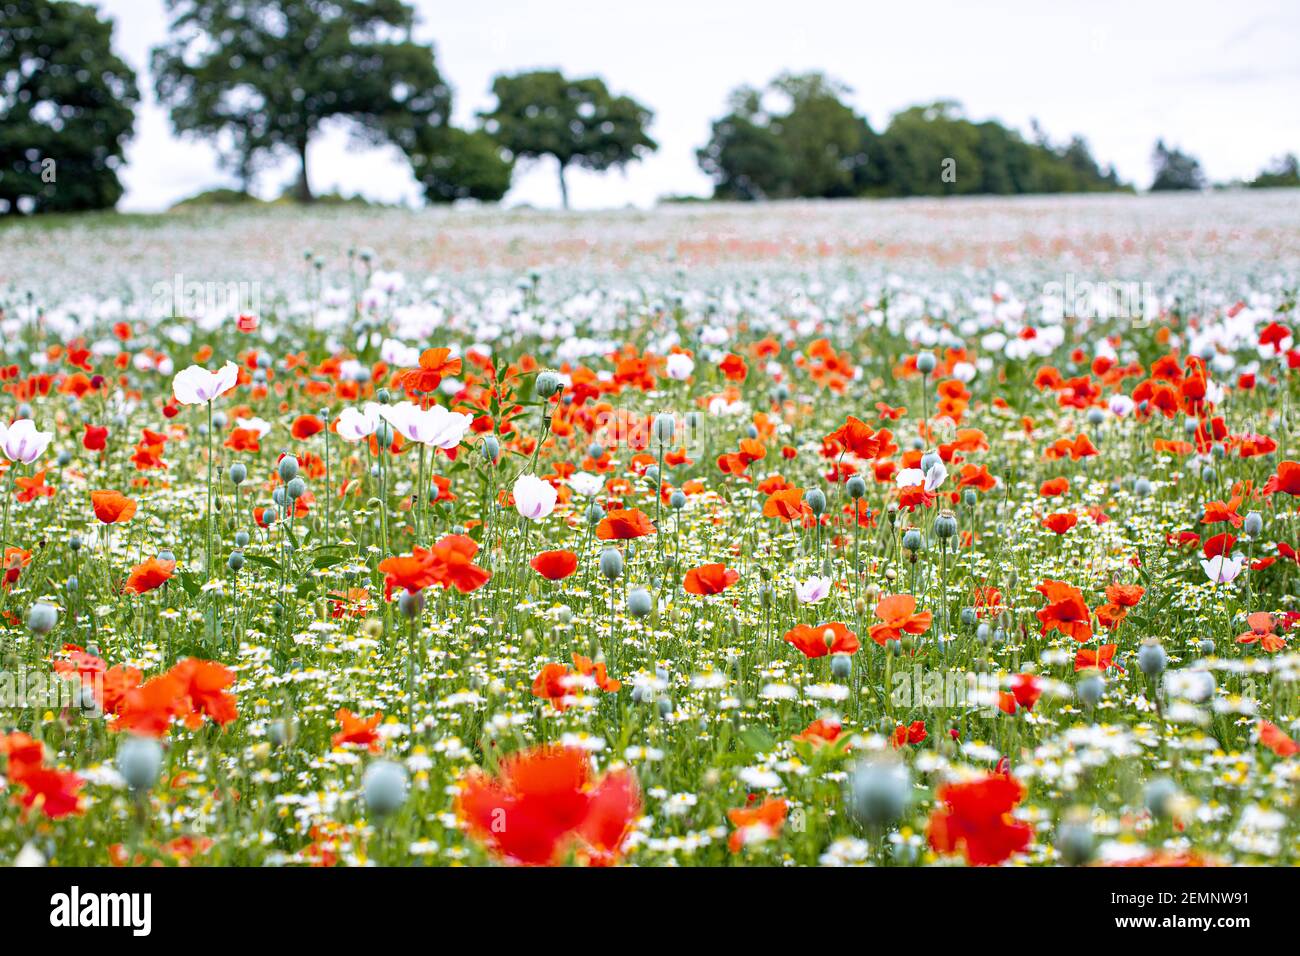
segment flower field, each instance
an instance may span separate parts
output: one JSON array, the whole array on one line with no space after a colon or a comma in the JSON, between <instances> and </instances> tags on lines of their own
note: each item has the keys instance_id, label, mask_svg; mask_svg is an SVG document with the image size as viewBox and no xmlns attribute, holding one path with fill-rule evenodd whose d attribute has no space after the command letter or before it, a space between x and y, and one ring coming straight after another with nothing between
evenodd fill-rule
<instances>
[{"instance_id":1,"label":"flower field","mask_svg":"<svg viewBox=\"0 0 1300 956\"><path fill-rule=\"evenodd\" d=\"M0 610L0 863L72 866L638 865L642 866L1293 865L1300 861L1300 349L1300 198L1258 190L1249 195L790 204L565 215L500 211L266 210L0 226L2 584Z\"/></svg>"}]
</instances>

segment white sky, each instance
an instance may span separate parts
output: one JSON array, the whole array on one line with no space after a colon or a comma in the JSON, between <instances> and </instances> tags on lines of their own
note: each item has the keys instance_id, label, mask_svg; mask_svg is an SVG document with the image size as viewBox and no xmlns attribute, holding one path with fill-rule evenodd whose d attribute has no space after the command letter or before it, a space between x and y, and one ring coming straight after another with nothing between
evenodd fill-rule
<instances>
[{"instance_id":1,"label":"white sky","mask_svg":"<svg viewBox=\"0 0 1300 956\"><path fill-rule=\"evenodd\" d=\"M435 42L438 66L455 90L455 118L464 125L493 102L488 90L494 73L553 66L575 75L601 74L615 92L631 94L654 110L659 153L623 172L570 174L570 197L575 207L648 206L661 194L708 194L709 184L694 160L731 88L742 83L761 85L781 70L821 69L853 87L851 102L880 132L894 111L938 98L958 98L973 119L996 118L1028 134L1029 118L1036 117L1055 141L1082 132L1100 161L1115 163L1123 179L1145 187L1151 179L1149 155L1157 135L1197 155L1212 181L1253 177L1274 155L1300 151L1300 4L1295 0L1187 0L1151 3L1134 0L785 0L484 0L455 3L419 0L418 39ZM116 19L115 46L137 71L145 100L127 156L123 210L156 210L206 187L229 184L209 143L177 139L153 98L147 51L166 37L164 0L99 0L96 5ZM403 158L394 150L358 150L340 128L321 132L310 147L312 186L318 192L335 189L385 201L414 200L419 194ZM553 162L517 167L509 204L559 205ZM288 161L259 180L259 191L272 194L294 177L294 162Z\"/></svg>"}]
</instances>

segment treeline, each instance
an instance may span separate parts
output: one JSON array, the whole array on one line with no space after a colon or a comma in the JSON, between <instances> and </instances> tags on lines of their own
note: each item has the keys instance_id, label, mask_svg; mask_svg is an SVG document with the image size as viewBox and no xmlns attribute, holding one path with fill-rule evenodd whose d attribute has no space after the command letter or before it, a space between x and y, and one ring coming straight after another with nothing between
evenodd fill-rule
<instances>
[{"instance_id":1,"label":"treeline","mask_svg":"<svg viewBox=\"0 0 1300 956\"><path fill-rule=\"evenodd\" d=\"M1057 147L1036 127L1033 142L994 121L973 122L963 116L959 105L951 100L916 106L896 114L880 134L844 101L849 89L819 73L780 76L762 90L744 86L732 94L727 115L713 123L711 139L697 154L701 168L714 180L716 196L733 199L818 198L1086 192L1132 189L1121 182L1112 167L1101 168L1081 136Z\"/></svg>"},{"instance_id":2,"label":"treeline","mask_svg":"<svg viewBox=\"0 0 1300 956\"><path fill-rule=\"evenodd\" d=\"M496 102L467 129L452 125L453 91L439 71L434 49L413 39L415 12L405 0L166 0L169 39L151 53L154 90L179 135L211 141L239 189L218 192L231 199L249 195L256 178L292 155L299 173L288 194L313 202L308 148L324 124L343 121L362 145L394 144L404 152L428 202L499 201L509 190L516 164L545 158L556 164L563 203L569 205L568 169L602 171L625 166L656 151L650 108L593 77L573 78L551 69L496 76L491 89ZM736 89L696 158L714 184L714 198L740 200L1116 191L1133 189L1095 159L1083 137L1053 144L1035 124L1029 139L993 120L971 121L955 102L943 101L904 109L878 133L847 102L848 88L820 73L782 75L763 88ZM136 74L111 49L112 24L91 7L68 0L0 0L0 214L111 208L123 192L118 175L139 97ZM1160 141L1153 155L1154 190L1205 188L1205 178L1196 159ZM1277 159L1250 186L1300 186L1296 158Z\"/></svg>"}]
</instances>

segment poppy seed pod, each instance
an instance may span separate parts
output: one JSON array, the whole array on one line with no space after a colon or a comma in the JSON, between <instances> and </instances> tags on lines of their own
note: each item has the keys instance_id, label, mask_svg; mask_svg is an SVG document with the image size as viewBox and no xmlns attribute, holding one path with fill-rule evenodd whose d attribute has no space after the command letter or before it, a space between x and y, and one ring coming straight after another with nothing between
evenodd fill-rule
<instances>
[{"instance_id":1,"label":"poppy seed pod","mask_svg":"<svg viewBox=\"0 0 1300 956\"><path fill-rule=\"evenodd\" d=\"M1150 481L1146 478L1138 478L1134 484L1134 494L1139 497L1147 497L1151 495L1153 489Z\"/></svg>"},{"instance_id":2,"label":"poppy seed pod","mask_svg":"<svg viewBox=\"0 0 1300 956\"><path fill-rule=\"evenodd\" d=\"M236 550L229 555L227 565L230 570L234 572L240 571L243 567L245 563L245 559L244 554L240 551Z\"/></svg>"},{"instance_id":3,"label":"poppy seed pod","mask_svg":"<svg viewBox=\"0 0 1300 956\"><path fill-rule=\"evenodd\" d=\"M1161 777L1150 782L1144 790L1144 803L1148 810L1156 817L1167 817L1172 815L1179 796L1179 790L1176 784L1168 778Z\"/></svg>"},{"instance_id":4,"label":"poppy seed pod","mask_svg":"<svg viewBox=\"0 0 1300 956\"><path fill-rule=\"evenodd\" d=\"M902 539L902 546L906 549L913 552L922 550L923 540L920 530L915 528L910 528L904 532Z\"/></svg>"},{"instance_id":5,"label":"poppy seed pod","mask_svg":"<svg viewBox=\"0 0 1300 956\"><path fill-rule=\"evenodd\" d=\"M605 450L604 446L598 443L593 443L588 446L586 453L589 458L598 460L605 454Z\"/></svg>"},{"instance_id":6,"label":"poppy seed pod","mask_svg":"<svg viewBox=\"0 0 1300 956\"><path fill-rule=\"evenodd\" d=\"M286 487L286 492L289 498L295 501L306 494L307 487L304 479L299 476L289 481Z\"/></svg>"},{"instance_id":7,"label":"poppy seed pod","mask_svg":"<svg viewBox=\"0 0 1300 956\"><path fill-rule=\"evenodd\" d=\"M976 495L974 488L965 488L961 494L961 503L968 508L974 508L979 499Z\"/></svg>"},{"instance_id":8,"label":"poppy seed pod","mask_svg":"<svg viewBox=\"0 0 1300 956\"><path fill-rule=\"evenodd\" d=\"M1253 538L1257 537L1262 533L1263 527L1263 519L1261 514L1257 511L1251 511L1246 516L1244 520L1243 527L1244 533Z\"/></svg>"},{"instance_id":9,"label":"poppy seed pod","mask_svg":"<svg viewBox=\"0 0 1300 956\"><path fill-rule=\"evenodd\" d=\"M1081 808L1077 808L1069 813L1058 829L1057 845L1064 861L1070 866L1079 866L1088 863L1094 853L1095 842L1090 818L1087 811Z\"/></svg>"},{"instance_id":10,"label":"poppy seed pod","mask_svg":"<svg viewBox=\"0 0 1300 956\"><path fill-rule=\"evenodd\" d=\"M362 795L368 809L377 816L384 816L397 810L404 804L407 796L408 776L406 769L401 765L392 761L382 760L376 761L366 768L362 778Z\"/></svg>"},{"instance_id":11,"label":"poppy seed pod","mask_svg":"<svg viewBox=\"0 0 1300 956\"><path fill-rule=\"evenodd\" d=\"M939 513L934 522L933 528L935 536L942 540L950 539L956 535L958 529L957 522L955 515L950 511L945 510Z\"/></svg>"},{"instance_id":12,"label":"poppy seed pod","mask_svg":"<svg viewBox=\"0 0 1300 956\"><path fill-rule=\"evenodd\" d=\"M135 791L145 791L151 788L158 779L162 764L162 747L155 739L137 736L128 736L119 747L116 759L117 769L129 787Z\"/></svg>"},{"instance_id":13,"label":"poppy seed pod","mask_svg":"<svg viewBox=\"0 0 1300 956\"><path fill-rule=\"evenodd\" d=\"M874 761L859 764L850 777L849 788L849 809L852 816L859 821L870 826L887 826L900 818L906 810L911 798L912 788L908 767L901 762L889 761Z\"/></svg>"},{"instance_id":14,"label":"poppy seed pod","mask_svg":"<svg viewBox=\"0 0 1300 956\"><path fill-rule=\"evenodd\" d=\"M299 469L299 464L297 458L291 455L286 455L281 460L278 467L278 473L281 480L287 483L298 475Z\"/></svg>"},{"instance_id":15,"label":"poppy seed pod","mask_svg":"<svg viewBox=\"0 0 1300 956\"><path fill-rule=\"evenodd\" d=\"M840 653L832 655L831 662L831 672L834 677L841 680L846 679L851 675L852 669L852 660L849 655Z\"/></svg>"},{"instance_id":16,"label":"poppy seed pod","mask_svg":"<svg viewBox=\"0 0 1300 956\"><path fill-rule=\"evenodd\" d=\"M662 445L672 442L676 431L676 421L674 415L667 413L655 415L653 422L653 432L656 442Z\"/></svg>"},{"instance_id":17,"label":"poppy seed pod","mask_svg":"<svg viewBox=\"0 0 1300 956\"><path fill-rule=\"evenodd\" d=\"M928 472L937 465L943 463L941 458L935 451L929 451L922 456L920 467L923 472Z\"/></svg>"},{"instance_id":18,"label":"poppy seed pod","mask_svg":"<svg viewBox=\"0 0 1300 956\"><path fill-rule=\"evenodd\" d=\"M1153 638L1143 642L1137 653L1138 666L1146 676L1154 678L1163 672L1167 664L1168 659L1167 654L1159 641Z\"/></svg>"},{"instance_id":19,"label":"poppy seed pod","mask_svg":"<svg viewBox=\"0 0 1300 956\"><path fill-rule=\"evenodd\" d=\"M1203 655L1208 656L1214 654L1216 647L1214 640L1210 638L1205 638L1200 641L1198 645L1198 651Z\"/></svg>"},{"instance_id":20,"label":"poppy seed pod","mask_svg":"<svg viewBox=\"0 0 1300 956\"><path fill-rule=\"evenodd\" d=\"M247 477L247 467L241 463L233 463L228 470L228 476L230 481L237 486L243 483Z\"/></svg>"},{"instance_id":21,"label":"poppy seed pod","mask_svg":"<svg viewBox=\"0 0 1300 956\"><path fill-rule=\"evenodd\" d=\"M1089 708L1094 707L1101 700L1105 690L1105 680L1099 673L1095 672L1086 675L1078 681L1076 688L1079 699Z\"/></svg>"},{"instance_id":22,"label":"poppy seed pod","mask_svg":"<svg viewBox=\"0 0 1300 956\"><path fill-rule=\"evenodd\" d=\"M599 558L599 567L602 574L611 582L619 578L623 572L624 562L622 554L615 548L609 547L603 550Z\"/></svg>"},{"instance_id":23,"label":"poppy seed pod","mask_svg":"<svg viewBox=\"0 0 1300 956\"><path fill-rule=\"evenodd\" d=\"M845 489L850 498L857 500L862 498L866 495L867 487L865 480L860 476L854 475L846 481Z\"/></svg>"},{"instance_id":24,"label":"poppy seed pod","mask_svg":"<svg viewBox=\"0 0 1300 956\"><path fill-rule=\"evenodd\" d=\"M923 375L927 375L936 369L937 362L936 358L932 352L920 352L916 358L916 367Z\"/></svg>"},{"instance_id":25,"label":"poppy seed pod","mask_svg":"<svg viewBox=\"0 0 1300 956\"><path fill-rule=\"evenodd\" d=\"M627 599L627 608L632 617L641 618L645 617L651 612L653 603L650 593L645 588L636 588L629 592Z\"/></svg>"},{"instance_id":26,"label":"poppy seed pod","mask_svg":"<svg viewBox=\"0 0 1300 956\"><path fill-rule=\"evenodd\" d=\"M825 512L827 505L826 496L819 488L811 488L805 494L804 499L809 508L815 516L819 517Z\"/></svg>"},{"instance_id":27,"label":"poppy seed pod","mask_svg":"<svg viewBox=\"0 0 1300 956\"><path fill-rule=\"evenodd\" d=\"M480 444L479 449L481 457L486 461L490 463L495 463L498 459L500 455L500 444L498 439L494 435L489 435L484 438Z\"/></svg>"},{"instance_id":28,"label":"poppy seed pod","mask_svg":"<svg viewBox=\"0 0 1300 956\"><path fill-rule=\"evenodd\" d=\"M406 618L414 618L421 613L425 605L425 597L423 589L415 592L403 591L399 598L399 611Z\"/></svg>"},{"instance_id":29,"label":"poppy seed pod","mask_svg":"<svg viewBox=\"0 0 1300 956\"><path fill-rule=\"evenodd\" d=\"M248 544L250 539L247 531L237 531L234 537L234 540L236 547L243 548Z\"/></svg>"},{"instance_id":30,"label":"poppy seed pod","mask_svg":"<svg viewBox=\"0 0 1300 956\"><path fill-rule=\"evenodd\" d=\"M686 505L686 495L679 489L673 491L670 497L669 502L670 507L676 511L680 511Z\"/></svg>"},{"instance_id":31,"label":"poppy seed pod","mask_svg":"<svg viewBox=\"0 0 1300 956\"><path fill-rule=\"evenodd\" d=\"M537 375L535 390L537 395L544 399L549 399L562 389L562 383L558 374L551 370L544 370Z\"/></svg>"},{"instance_id":32,"label":"poppy seed pod","mask_svg":"<svg viewBox=\"0 0 1300 956\"><path fill-rule=\"evenodd\" d=\"M270 722L267 728L267 734L272 744L277 747L281 747L292 741L296 734L296 726L292 719L277 719Z\"/></svg>"},{"instance_id":33,"label":"poppy seed pod","mask_svg":"<svg viewBox=\"0 0 1300 956\"><path fill-rule=\"evenodd\" d=\"M48 634L56 625L58 621L58 613L55 607L46 603L36 603L30 608L27 620L28 629L38 635Z\"/></svg>"}]
</instances>

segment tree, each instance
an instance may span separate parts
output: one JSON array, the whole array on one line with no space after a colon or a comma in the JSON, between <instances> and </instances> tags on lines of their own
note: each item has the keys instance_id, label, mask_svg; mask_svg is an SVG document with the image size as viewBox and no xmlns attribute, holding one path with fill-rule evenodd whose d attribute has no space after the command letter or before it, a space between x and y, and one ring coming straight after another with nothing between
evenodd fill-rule
<instances>
[{"instance_id":1,"label":"tree","mask_svg":"<svg viewBox=\"0 0 1300 956\"><path fill-rule=\"evenodd\" d=\"M572 165L600 172L638 160L659 147L646 133L653 118L652 111L629 97L612 95L600 78L570 79L551 69L497 76L491 88L498 101L494 110L481 115L487 130L516 158L554 157L558 164L559 185L565 209L569 204L566 169Z\"/></svg>"},{"instance_id":2,"label":"tree","mask_svg":"<svg viewBox=\"0 0 1300 956\"><path fill-rule=\"evenodd\" d=\"M758 200L788 195L792 161L781 141L771 127L769 117L763 112L761 92L750 87L742 87L731 93L729 113L713 123L709 142L696 152L700 168L714 181L714 197L721 199Z\"/></svg>"},{"instance_id":3,"label":"tree","mask_svg":"<svg viewBox=\"0 0 1300 956\"><path fill-rule=\"evenodd\" d=\"M514 161L502 156L502 147L486 132L448 128L439 132L426 134L410 153L414 174L423 187L426 197L431 203L444 203L466 198L489 202L500 201L510 189Z\"/></svg>"},{"instance_id":4,"label":"tree","mask_svg":"<svg viewBox=\"0 0 1300 956\"><path fill-rule=\"evenodd\" d=\"M815 73L779 75L762 91L747 86L736 89L729 98L728 113L712 124L710 141L696 153L700 168L714 180L715 197L747 200L790 197L830 198L857 195L877 181L868 159L876 152L876 138L866 121L842 100L851 90L824 74Z\"/></svg>"},{"instance_id":5,"label":"tree","mask_svg":"<svg viewBox=\"0 0 1300 956\"><path fill-rule=\"evenodd\" d=\"M790 110L772 120L772 128L790 163L789 191L795 196L834 198L854 195L875 146L875 136L866 121L840 99L852 92L849 88L819 73L783 74L771 84L772 92L789 100Z\"/></svg>"},{"instance_id":6,"label":"tree","mask_svg":"<svg viewBox=\"0 0 1300 956\"><path fill-rule=\"evenodd\" d=\"M132 133L138 93L134 72L111 51L112 22L101 19L93 8L76 3L45 0L0 0L0 165L0 210L10 214L111 208L124 192L117 175L125 145Z\"/></svg>"},{"instance_id":7,"label":"tree","mask_svg":"<svg viewBox=\"0 0 1300 956\"><path fill-rule=\"evenodd\" d=\"M1199 190L1205 187L1206 181L1198 160L1176 148L1168 148L1162 139L1157 141L1153 151L1152 158L1155 174L1150 191Z\"/></svg>"},{"instance_id":8,"label":"tree","mask_svg":"<svg viewBox=\"0 0 1300 956\"><path fill-rule=\"evenodd\" d=\"M887 154L891 185L898 195L938 196L980 192L986 176L980 155L981 131L963 117L959 104L952 101L938 101L927 105L914 106L895 115L882 138L882 147Z\"/></svg>"},{"instance_id":9,"label":"tree","mask_svg":"<svg viewBox=\"0 0 1300 956\"><path fill-rule=\"evenodd\" d=\"M1249 185L1254 188L1300 187L1300 163L1295 154L1288 153L1273 160L1269 167L1262 171Z\"/></svg>"},{"instance_id":10,"label":"tree","mask_svg":"<svg viewBox=\"0 0 1300 956\"><path fill-rule=\"evenodd\" d=\"M170 107L173 126L185 133L224 141L223 160L247 182L260 163L290 150L301 164L297 195L303 202L312 200L307 159L310 140L324 122L337 119L350 121L352 132L363 143L378 144L392 139L409 152L425 128L446 125L452 94L438 71L432 49L409 39L415 12L402 0L166 0L172 39L152 52L158 99Z\"/></svg>"}]
</instances>

